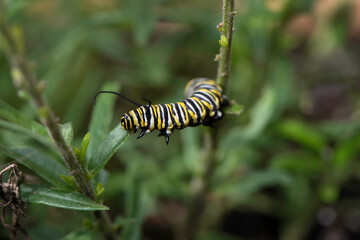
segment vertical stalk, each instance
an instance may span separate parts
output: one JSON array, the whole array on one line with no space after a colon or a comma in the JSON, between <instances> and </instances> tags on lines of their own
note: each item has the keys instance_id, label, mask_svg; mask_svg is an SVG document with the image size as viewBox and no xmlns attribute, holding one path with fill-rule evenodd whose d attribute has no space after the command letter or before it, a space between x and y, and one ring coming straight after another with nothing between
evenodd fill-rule
<instances>
[{"instance_id":1,"label":"vertical stalk","mask_svg":"<svg viewBox=\"0 0 360 240\"><path fill-rule=\"evenodd\" d=\"M225 36L228 44L222 44L220 48L219 61L216 81L223 89L224 93L226 93L228 83L230 78L231 72L231 66L232 46L232 42L234 29L233 25L234 17L236 13L234 10L234 0L223 0L223 13L222 22L223 26L221 30L221 35Z\"/></svg>"},{"instance_id":2,"label":"vertical stalk","mask_svg":"<svg viewBox=\"0 0 360 240\"><path fill-rule=\"evenodd\" d=\"M204 173L200 180L200 188L194 196L189 205L187 216L184 228L185 240L193 240L197 238L199 228L202 216L206 203L206 199L210 192L212 187L211 184L212 177L217 164L217 153L219 134L219 128L207 128L204 138L203 152L206 153L202 156L205 162ZM221 34L220 47L220 51L218 60L219 62L216 82L222 87L225 95L230 76L231 70L231 56L233 32L234 32L233 23L235 13L234 8L234 0L223 0L222 26L220 29Z\"/></svg>"},{"instance_id":3,"label":"vertical stalk","mask_svg":"<svg viewBox=\"0 0 360 240\"><path fill-rule=\"evenodd\" d=\"M71 147L67 145L61 133L56 116L45 100L42 93L43 88L39 82L34 71L17 44L9 27L6 17L6 11L3 2L0 0L0 31L4 46L3 47L5 54L8 59L11 66L11 70L15 86L20 90L28 93L37 111L38 116L42 124L46 127L59 151L63 158L69 172L74 178L76 184L79 190L84 194L95 201L95 195L88 176L87 170L80 164ZM115 233L111 226L111 222L109 216L106 212L101 212L95 211L94 213L95 217L99 222L100 229L103 233L106 239L115 239Z\"/></svg>"}]
</instances>

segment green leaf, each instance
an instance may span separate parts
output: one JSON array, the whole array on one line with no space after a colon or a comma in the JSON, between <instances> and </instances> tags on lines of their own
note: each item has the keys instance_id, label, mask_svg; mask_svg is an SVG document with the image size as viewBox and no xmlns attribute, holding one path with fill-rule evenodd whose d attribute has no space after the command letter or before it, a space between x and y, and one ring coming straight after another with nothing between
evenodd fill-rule
<instances>
[{"instance_id":1,"label":"green leaf","mask_svg":"<svg viewBox=\"0 0 360 240\"><path fill-rule=\"evenodd\" d=\"M290 171L295 173L299 173L303 175L313 174L320 173L324 166L324 162L318 157L313 154L306 152L285 152L287 153L282 153L274 156L271 160L271 167L284 170Z\"/></svg>"},{"instance_id":2,"label":"green leaf","mask_svg":"<svg viewBox=\"0 0 360 240\"><path fill-rule=\"evenodd\" d=\"M129 240L140 239L141 233L141 227L147 213L149 206L151 203L151 199L146 189L145 182L143 178L139 177L142 166L140 162L133 162L129 167L127 174L127 181L125 189L125 213L127 218L132 219L136 219L135 223L125 226L122 232L122 239Z\"/></svg>"},{"instance_id":3,"label":"green leaf","mask_svg":"<svg viewBox=\"0 0 360 240\"><path fill-rule=\"evenodd\" d=\"M360 131L360 119L358 118L352 118L350 119L346 119L339 121L329 121L323 122L318 126L320 130L326 134L329 137L335 140L339 139L340 138L347 138L353 136L357 136L359 131Z\"/></svg>"},{"instance_id":4,"label":"green leaf","mask_svg":"<svg viewBox=\"0 0 360 240\"><path fill-rule=\"evenodd\" d=\"M72 128L72 124L70 121L69 123L61 124L60 125L60 129L63 136L68 146L71 146L74 134L73 127Z\"/></svg>"},{"instance_id":5,"label":"green leaf","mask_svg":"<svg viewBox=\"0 0 360 240\"><path fill-rule=\"evenodd\" d=\"M112 11L100 12L96 12L92 14L89 17L88 22L94 26L100 28L104 28L112 26L114 27L118 27L122 25L129 25L130 21L130 19L126 17L126 13L124 10L118 9L120 10L114 9Z\"/></svg>"},{"instance_id":6,"label":"green leaf","mask_svg":"<svg viewBox=\"0 0 360 240\"><path fill-rule=\"evenodd\" d=\"M0 100L0 117L1 117L10 122L16 124L32 131L40 135L47 137L49 136L46 130L42 125L37 122L34 121L28 117L12 107L3 101Z\"/></svg>"},{"instance_id":7,"label":"green leaf","mask_svg":"<svg viewBox=\"0 0 360 240\"><path fill-rule=\"evenodd\" d=\"M116 100L116 96L111 94L103 94L96 97L96 104L93 110L89 127L89 131L91 134L91 140L88 146L88 149L86 155L87 160L91 159L94 155L102 141L104 140L108 133L113 116L113 107ZM108 91L119 91L119 84L116 82L108 82L100 89Z\"/></svg>"},{"instance_id":8,"label":"green leaf","mask_svg":"<svg viewBox=\"0 0 360 240\"><path fill-rule=\"evenodd\" d=\"M104 77L104 71L107 70L99 68L95 68L90 71L85 71L84 76L77 80L80 82L73 84L80 84L76 88L66 90L67 94L71 94L71 98L66 99L69 102L64 102L66 105L66 111L61 119L67 122L72 122L73 128L76 129L83 129L84 123L88 123L89 114L88 114L91 109L93 109L93 99L94 95L98 90L102 84L101 81ZM76 59L70 58L76 61L82 61L84 62L80 67L72 66L73 71L79 71L76 73L67 73L71 76L68 76L71 80L74 76L73 74L80 74L84 71L79 69L85 69L89 63L85 61L91 61L89 58L90 53L86 50L85 52L81 51L80 56L77 56ZM68 66L64 66L64 69L58 69L57 71L61 74L69 68ZM60 74L58 73L50 73L56 75L55 78ZM48 85L52 84L50 81ZM72 53L77 55L79 55L76 53ZM63 76L62 79L67 76ZM67 60L62 60L67 62Z\"/></svg>"},{"instance_id":9,"label":"green leaf","mask_svg":"<svg viewBox=\"0 0 360 240\"><path fill-rule=\"evenodd\" d=\"M18 1L6 1L6 11L11 20L12 18L10 17L17 15L15 14L19 14L19 12L23 12L23 9L30 4L28 1L24 0L20 0Z\"/></svg>"},{"instance_id":10,"label":"green leaf","mask_svg":"<svg viewBox=\"0 0 360 240\"><path fill-rule=\"evenodd\" d=\"M261 97L251 109L250 114L251 121L245 129L243 134L246 139L253 139L263 132L263 131L274 115L275 110L277 105L277 98L276 93L272 87L266 87Z\"/></svg>"},{"instance_id":11,"label":"green leaf","mask_svg":"<svg viewBox=\"0 0 360 240\"><path fill-rule=\"evenodd\" d=\"M83 221L83 226L87 229L93 229L95 226L94 227L95 223L96 222L93 222L89 219L88 218L84 218Z\"/></svg>"},{"instance_id":12,"label":"green leaf","mask_svg":"<svg viewBox=\"0 0 360 240\"><path fill-rule=\"evenodd\" d=\"M231 115L240 116L244 109L244 106L239 104L235 102L236 103L232 104L228 107L226 107L225 112L227 114Z\"/></svg>"},{"instance_id":13,"label":"green leaf","mask_svg":"<svg viewBox=\"0 0 360 240\"><path fill-rule=\"evenodd\" d=\"M338 145L335 147L334 158L333 164L335 169L342 169L347 166L349 162L356 160L356 156L360 150L360 136L357 136L357 137L340 141Z\"/></svg>"},{"instance_id":14,"label":"green leaf","mask_svg":"<svg viewBox=\"0 0 360 240\"><path fill-rule=\"evenodd\" d=\"M219 41L220 46L225 48L226 47L228 46L228 40L225 35L221 35L221 39Z\"/></svg>"},{"instance_id":15,"label":"green leaf","mask_svg":"<svg viewBox=\"0 0 360 240\"><path fill-rule=\"evenodd\" d=\"M129 137L129 133L125 130L122 127L120 123L115 129L113 129L97 149L93 157L89 160L88 165L88 169L91 174L94 175L102 169L110 159L114 153L118 150L127 139Z\"/></svg>"},{"instance_id":16,"label":"green leaf","mask_svg":"<svg viewBox=\"0 0 360 240\"><path fill-rule=\"evenodd\" d=\"M97 234L94 230L86 229L82 229L80 230L76 230L68 234L62 238L60 239L63 240L89 240L98 239L102 239L102 237L98 232Z\"/></svg>"},{"instance_id":17,"label":"green leaf","mask_svg":"<svg viewBox=\"0 0 360 240\"><path fill-rule=\"evenodd\" d=\"M277 185L287 186L291 183L291 179L289 175L283 172L276 170L266 170L268 171L254 172L251 173L244 177L246 178L238 179L218 185L215 190L216 194L225 195L235 199L250 195L256 192L265 187Z\"/></svg>"},{"instance_id":18,"label":"green leaf","mask_svg":"<svg viewBox=\"0 0 360 240\"><path fill-rule=\"evenodd\" d=\"M73 150L75 155L77 159L80 159L80 150L78 148L74 147L73 146Z\"/></svg>"},{"instance_id":19,"label":"green leaf","mask_svg":"<svg viewBox=\"0 0 360 240\"><path fill-rule=\"evenodd\" d=\"M74 189L77 189L76 183L74 177L72 175L68 175L66 176L62 174L60 176L64 182L65 182Z\"/></svg>"},{"instance_id":20,"label":"green leaf","mask_svg":"<svg viewBox=\"0 0 360 240\"><path fill-rule=\"evenodd\" d=\"M199 176L203 173L204 169L202 162L198 161L200 154L199 149L201 149L200 144L200 129L198 128L191 128L193 129L189 129L186 131L181 131L181 139L183 148L182 149L183 161L187 169L195 176Z\"/></svg>"},{"instance_id":21,"label":"green leaf","mask_svg":"<svg viewBox=\"0 0 360 240\"><path fill-rule=\"evenodd\" d=\"M81 146L80 151L78 155L79 155L79 160L82 166L85 167L86 165L85 159L86 153L90 140L91 136L90 132L88 132L83 139Z\"/></svg>"},{"instance_id":22,"label":"green leaf","mask_svg":"<svg viewBox=\"0 0 360 240\"><path fill-rule=\"evenodd\" d=\"M66 192L49 188L45 186L33 185L21 185L21 194L28 202L42 204L50 206L68 209L86 211L105 210L109 210L109 208L103 205L96 203L87 197L78 193L74 192Z\"/></svg>"},{"instance_id":23,"label":"green leaf","mask_svg":"<svg viewBox=\"0 0 360 240\"><path fill-rule=\"evenodd\" d=\"M228 133L224 136L224 140L219 144L221 144L221 148L225 148L227 151L236 147L238 147L239 142L246 142L251 141L259 137L264 130L271 121L276 113L277 107L277 93L273 87L270 85L264 88L262 94L260 98L248 112L249 112L250 122L244 127L235 127Z\"/></svg>"},{"instance_id":24,"label":"green leaf","mask_svg":"<svg viewBox=\"0 0 360 240\"><path fill-rule=\"evenodd\" d=\"M47 136L41 135L36 132L33 131L22 126L18 125L14 123L8 122L0 119L0 128L3 128L10 131L24 135L34 139L39 142L51 148L56 149L56 147L49 137Z\"/></svg>"},{"instance_id":25,"label":"green leaf","mask_svg":"<svg viewBox=\"0 0 360 240\"><path fill-rule=\"evenodd\" d=\"M122 60L125 61L127 60L127 44L121 37L120 39L117 32L110 28L106 27L107 28L94 28L89 34L89 38L88 40L90 45L104 56L109 58Z\"/></svg>"},{"instance_id":26,"label":"green leaf","mask_svg":"<svg viewBox=\"0 0 360 240\"><path fill-rule=\"evenodd\" d=\"M115 228L123 227L128 225L137 223L137 219L133 218L126 218L123 216L117 216L113 224Z\"/></svg>"},{"instance_id":27,"label":"green leaf","mask_svg":"<svg viewBox=\"0 0 360 240\"><path fill-rule=\"evenodd\" d=\"M295 119L289 119L278 123L274 128L275 132L279 134L285 138L293 141L309 149L319 153L323 150L326 145L326 140L322 133L315 128L305 123Z\"/></svg>"},{"instance_id":28,"label":"green leaf","mask_svg":"<svg viewBox=\"0 0 360 240\"><path fill-rule=\"evenodd\" d=\"M100 181L95 188L95 193L96 199L99 199L104 191L105 190L102 183Z\"/></svg>"},{"instance_id":29,"label":"green leaf","mask_svg":"<svg viewBox=\"0 0 360 240\"><path fill-rule=\"evenodd\" d=\"M127 12L131 14L128 17L132 20L133 26L133 32L135 43L139 46L144 46L148 40L154 28L156 22L156 18L154 12L154 3L149 0L132 0L128 2L127 6L128 6Z\"/></svg>"},{"instance_id":30,"label":"green leaf","mask_svg":"<svg viewBox=\"0 0 360 240\"><path fill-rule=\"evenodd\" d=\"M332 177L338 181L343 181L349 177L354 170L354 168L358 158L357 157L360 151L360 136L356 136L358 137L343 140L338 142L338 143L334 149L334 157L332 162L333 166L333 172Z\"/></svg>"},{"instance_id":31,"label":"green leaf","mask_svg":"<svg viewBox=\"0 0 360 240\"><path fill-rule=\"evenodd\" d=\"M308 210L310 205L311 206L314 202L315 197L313 191L314 186L309 177L303 176L299 174L293 177L290 185L283 188L284 192L284 196L286 197L286 202L283 203L287 205L285 207L287 216L295 216L302 213L307 210Z\"/></svg>"},{"instance_id":32,"label":"green leaf","mask_svg":"<svg viewBox=\"0 0 360 240\"><path fill-rule=\"evenodd\" d=\"M45 156L39 152L34 149L26 149L10 148L0 145L0 152L14 159L20 163L24 165L38 174L42 178L53 185L63 190L68 191L73 189L69 186L61 179L60 175L67 175L68 172L65 166L56 161L55 159Z\"/></svg>"},{"instance_id":33,"label":"green leaf","mask_svg":"<svg viewBox=\"0 0 360 240\"><path fill-rule=\"evenodd\" d=\"M319 188L319 192L318 193L321 200L328 204L330 204L335 203L339 196L339 189L336 185L332 184L324 184Z\"/></svg>"},{"instance_id":34,"label":"green leaf","mask_svg":"<svg viewBox=\"0 0 360 240\"><path fill-rule=\"evenodd\" d=\"M250 106L248 111L249 115L249 122L246 126L234 128L227 134L221 144L223 146L228 149L238 147L239 142L248 142L259 139L263 134L268 125L280 115L283 110L293 102L295 97L294 88L294 76L292 66L286 61L280 58L275 58L270 61L269 71L265 76L267 83L261 91L262 91L261 97L251 106ZM259 77L261 75L255 74Z\"/></svg>"}]
</instances>

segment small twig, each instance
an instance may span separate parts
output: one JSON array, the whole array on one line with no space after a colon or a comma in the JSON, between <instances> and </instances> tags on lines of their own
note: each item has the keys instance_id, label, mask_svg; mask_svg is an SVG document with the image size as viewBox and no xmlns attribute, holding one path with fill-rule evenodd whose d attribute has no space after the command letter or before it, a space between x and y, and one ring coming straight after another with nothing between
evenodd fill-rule
<instances>
[{"instance_id":1,"label":"small twig","mask_svg":"<svg viewBox=\"0 0 360 240\"><path fill-rule=\"evenodd\" d=\"M12 164L8 166L7 167L0 171L0 184L2 181L2 176L4 172L9 171L7 170L14 168L12 169L17 168L17 165L16 164ZM13 173L12 171L11 174Z\"/></svg>"},{"instance_id":2,"label":"small twig","mask_svg":"<svg viewBox=\"0 0 360 240\"><path fill-rule=\"evenodd\" d=\"M205 153L204 157L205 167L204 174L200 180L201 184L199 189L190 203L188 210L188 213L185 224L185 240L192 240L196 239L201 219L206 203L206 199L211 191L211 180L217 164L217 153L219 134L219 128L208 128L204 137L203 153ZM223 17L222 22L217 26L220 31L223 39L225 35L225 40L220 43L220 53L215 59L219 61L217 76L216 82L223 88L223 93L225 94L230 77L231 67L231 56L233 32L234 33L233 22L236 11L234 11L234 0L223 0Z\"/></svg>"},{"instance_id":3,"label":"small twig","mask_svg":"<svg viewBox=\"0 0 360 240\"><path fill-rule=\"evenodd\" d=\"M25 217L24 210L26 207L26 202L20 198L19 189L20 182L22 178L22 172L18 171L16 164L11 164L0 172L0 207L1 209L0 218L2 225L10 231L10 239L16 239L18 231L22 232L27 239L31 239L26 230L20 226L19 221L20 217ZM11 223L7 223L5 219L5 212L7 209L11 211L12 217ZM9 177L7 182L2 182L2 177L3 173L10 170Z\"/></svg>"}]
</instances>

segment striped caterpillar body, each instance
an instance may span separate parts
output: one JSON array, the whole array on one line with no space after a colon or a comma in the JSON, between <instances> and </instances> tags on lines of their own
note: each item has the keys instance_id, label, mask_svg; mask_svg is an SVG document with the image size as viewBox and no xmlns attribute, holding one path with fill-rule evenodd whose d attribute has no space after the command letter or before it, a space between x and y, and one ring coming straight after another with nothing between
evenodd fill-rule
<instances>
[{"instance_id":1,"label":"striped caterpillar body","mask_svg":"<svg viewBox=\"0 0 360 240\"><path fill-rule=\"evenodd\" d=\"M159 136L165 136L166 143L168 144L170 135L172 134L174 129L182 129L191 126L197 126L201 124L206 125L211 125L222 118L222 114L221 109L228 104L228 102L225 95L223 95L221 87L213 80L205 78L198 78L190 81L185 88L185 95L186 99L180 102L167 104L147 105L141 105L119 94L118 95L140 107L136 109L124 114L121 120L122 127L126 130L134 130L134 132L141 128L141 132L137 138L141 138L144 134L149 133L156 129L160 131Z\"/></svg>"}]
</instances>

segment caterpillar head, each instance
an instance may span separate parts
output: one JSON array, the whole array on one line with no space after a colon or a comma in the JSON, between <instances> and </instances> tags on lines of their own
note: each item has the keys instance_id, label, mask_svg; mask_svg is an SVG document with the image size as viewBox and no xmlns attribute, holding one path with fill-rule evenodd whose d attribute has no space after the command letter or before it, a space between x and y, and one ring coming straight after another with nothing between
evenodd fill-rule
<instances>
[{"instance_id":1,"label":"caterpillar head","mask_svg":"<svg viewBox=\"0 0 360 240\"><path fill-rule=\"evenodd\" d=\"M129 115L128 114L124 114L120 121L123 128L123 129L128 130L132 130L134 127L133 123Z\"/></svg>"}]
</instances>

